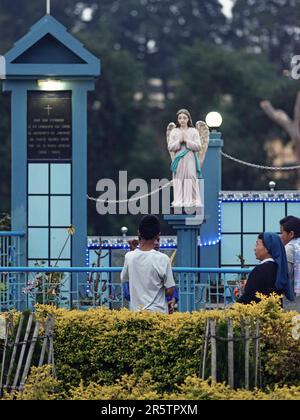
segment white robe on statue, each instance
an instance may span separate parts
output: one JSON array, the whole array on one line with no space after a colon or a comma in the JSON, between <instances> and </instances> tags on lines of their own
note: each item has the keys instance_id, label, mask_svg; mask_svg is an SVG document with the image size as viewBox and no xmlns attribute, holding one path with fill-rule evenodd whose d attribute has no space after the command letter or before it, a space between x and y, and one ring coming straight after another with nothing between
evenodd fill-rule
<instances>
[{"instance_id":1,"label":"white robe on statue","mask_svg":"<svg viewBox=\"0 0 300 420\"><path fill-rule=\"evenodd\" d=\"M173 178L174 200L172 204L173 207L201 207L202 205L200 195L199 181L197 177L197 172L194 152L199 152L202 146L200 136L197 129L191 127L186 130L182 130L179 128L175 128L171 131L167 149L175 155L174 158L182 151L186 149L186 147L190 150L185 156L181 158L178 164L176 174L173 173ZM186 142L181 142L184 134Z\"/></svg>"}]
</instances>

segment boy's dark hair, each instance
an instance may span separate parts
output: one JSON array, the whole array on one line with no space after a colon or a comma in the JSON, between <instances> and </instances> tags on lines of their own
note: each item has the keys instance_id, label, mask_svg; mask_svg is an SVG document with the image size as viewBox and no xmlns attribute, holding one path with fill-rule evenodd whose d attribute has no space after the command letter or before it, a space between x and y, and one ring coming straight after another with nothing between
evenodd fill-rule
<instances>
[{"instance_id":1,"label":"boy's dark hair","mask_svg":"<svg viewBox=\"0 0 300 420\"><path fill-rule=\"evenodd\" d=\"M280 220L280 225L282 226L283 230L289 233L292 231L294 232L294 236L295 238L299 238L300 236L300 218L293 216L290 215Z\"/></svg>"},{"instance_id":2,"label":"boy's dark hair","mask_svg":"<svg viewBox=\"0 0 300 420\"><path fill-rule=\"evenodd\" d=\"M142 239L147 240L151 240L155 238L156 236L160 234L160 222L158 218L156 216L152 215L145 215L141 220L139 226L139 234L141 238Z\"/></svg>"}]
</instances>

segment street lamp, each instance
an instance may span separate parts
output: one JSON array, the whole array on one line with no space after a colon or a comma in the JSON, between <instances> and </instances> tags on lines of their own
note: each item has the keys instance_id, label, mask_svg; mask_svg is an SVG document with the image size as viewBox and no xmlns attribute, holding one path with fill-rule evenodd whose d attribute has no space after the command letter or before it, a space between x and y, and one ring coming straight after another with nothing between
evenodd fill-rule
<instances>
[{"instance_id":1,"label":"street lamp","mask_svg":"<svg viewBox=\"0 0 300 420\"><path fill-rule=\"evenodd\" d=\"M271 192L274 192L276 186L276 182L272 181L269 182L269 187Z\"/></svg>"},{"instance_id":2,"label":"street lamp","mask_svg":"<svg viewBox=\"0 0 300 420\"><path fill-rule=\"evenodd\" d=\"M220 113L216 112L211 112L207 114L206 119L206 123L210 129L217 129L222 125L223 119Z\"/></svg>"},{"instance_id":3,"label":"street lamp","mask_svg":"<svg viewBox=\"0 0 300 420\"><path fill-rule=\"evenodd\" d=\"M128 228L124 226L121 228L121 232L123 237L123 241L126 242L126 236L128 232Z\"/></svg>"}]
</instances>

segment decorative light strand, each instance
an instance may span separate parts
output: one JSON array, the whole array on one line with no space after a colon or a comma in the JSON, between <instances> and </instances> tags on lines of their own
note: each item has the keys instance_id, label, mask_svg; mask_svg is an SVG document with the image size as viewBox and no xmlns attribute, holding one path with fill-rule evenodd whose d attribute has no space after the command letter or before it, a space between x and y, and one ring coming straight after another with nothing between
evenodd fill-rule
<instances>
[{"instance_id":1,"label":"decorative light strand","mask_svg":"<svg viewBox=\"0 0 300 420\"><path fill-rule=\"evenodd\" d=\"M221 151L222 152L220 152L222 156L237 163L250 167L258 169L274 171L287 171L298 170L300 169L300 165L293 166L287 167L279 167L265 166L251 163L243 161L225 153Z\"/></svg>"},{"instance_id":2,"label":"decorative light strand","mask_svg":"<svg viewBox=\"0 0 300 420\"><path fill-rule=\"evenodd\" d=\"M91 197L88 195L87 194L87 199L91 201L100 202L110 204L119 204L131 202L135 202L151 196L163 190L173 184L173 180L168 183L149 193L138 197L128 198L130 199L116 200L102 200L98 198Z\"/></svg>"}]
</instances>

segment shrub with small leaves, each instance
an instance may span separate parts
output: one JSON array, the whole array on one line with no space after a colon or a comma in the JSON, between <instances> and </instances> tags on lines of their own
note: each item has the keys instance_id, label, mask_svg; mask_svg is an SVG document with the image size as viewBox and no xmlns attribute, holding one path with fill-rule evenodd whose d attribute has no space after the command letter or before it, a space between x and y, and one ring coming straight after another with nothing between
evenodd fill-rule
<instances>
[{"instance_id":1,"label":"shrub with small leaves","mask_svg":"<svg viewBox=\"0 0 300 420\"><path fill-rule=\"evenodd\" d=\"M251 325L255 320L260 319L261 353L264 385L300 385L300 340L296 341L292 336L292 320L295 313L286 313L280 308L278 295L269 298L263 297L259 304L247 305L237 304L233 307L225 310L205 311L168 315L146 312L131 312L125 309L118 311L111 311L107 309L92 309L88 311L69 311L48 306L37 305L37 316L45 316L50 312L55 314L55 356L58 378L62 380L67 390L82 383L84 387L94 382L102 386L115 385L125 374L141 378L145 371L149 373L154 383L158 384L158 393L174 392L176 385L182 385L187 377L199 374L201 364L205 323L207 319L216 319L221 328L229 317L233 320L235 334L241 334L240 324L247 319ZM243 387L243 354L243 348L234 354L239 363L235 372L241 376L236 383L239 387ZM227 365L227 360L221 359L227 355L219 346L218 355L220 364ZM220 381L226 380L225 373Z\"/></svg>"},{"instance_id":2,"label":"shrub with small leaves","mask_svg":"<svg viewBox=\"0 0 300 420\"><path fill-rule=\"evenodd\" d=\"M28 378L22 391L14 391L11 393L5 392L3 399L6 400L56 400L65 399L66 395L63 390L63 386L62 382L56 379L52 375L52 367L48 365L38 368L32 366L31 372Z\"/></svg>"}]
</instances>

